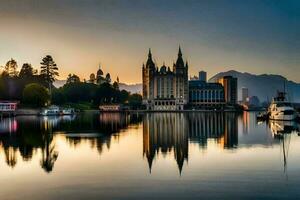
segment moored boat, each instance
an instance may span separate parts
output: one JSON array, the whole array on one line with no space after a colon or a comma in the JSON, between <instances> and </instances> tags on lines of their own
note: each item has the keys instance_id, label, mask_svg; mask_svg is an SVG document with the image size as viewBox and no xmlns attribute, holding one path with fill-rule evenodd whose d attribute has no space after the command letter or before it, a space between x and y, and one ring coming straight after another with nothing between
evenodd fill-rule
<instances>
[{"instance_id":1,"label":"moored boat","mask_svg":"<svg viewBox=\"0 0 300 200\"><path fill-rule=\"evenodd\" d=\"M58 106L53 105L47 108L42 109L42 112L41 110L40 115L45 116L53 116L60 115L60 110Z\"/></svg>"},{"instance_id":2,"label":"moored boat","mask_svg":"<svg viewBox=\"0 0 300 200\"><path fill-rule=\"evenodd\" d=\"M42 109L42 112L41 110L40 115L45 116L51 116L68 115L73 115L75 114L75 110L72 108L60 108L57 106L53 105L47 108Z\"/></svg>"},{"instance_id":3,"label":"moored boat","mask_svg":"<svg viewBox=\"0 0 300 200\"><path fill-rule=\"evenodd\" d=\"M72 108L63 108L61 111L61 115L74 115L75 114L75 110Z\"/></svg>"},{"instance_id":4,"label":"moored boat","mask_svg":"<svg viewBox=\"0 0 300 200\"><path fill-rule=\"evenodd\" d=\"M275 120L290 121L295 120L297 116L297 114L295 110L290 102L286 101L285 96L285 92L278 92L278 96L274 98L272 102L269 107L269 117L271 120Z\"/></svg>"}]
</instances>

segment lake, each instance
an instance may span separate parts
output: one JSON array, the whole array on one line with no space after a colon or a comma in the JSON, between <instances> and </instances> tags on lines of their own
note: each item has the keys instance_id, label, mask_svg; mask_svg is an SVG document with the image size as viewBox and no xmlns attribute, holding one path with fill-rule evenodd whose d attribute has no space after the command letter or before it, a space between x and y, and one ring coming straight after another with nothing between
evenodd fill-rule
<instances>
[{"instance_id":1,"label":"lake","mask_svg":"<svg viewBox=\"0 0 300 200\"><path fill-rule=\"evenodd\" d=\"M0 199L300 199L300 193L300 147L299 124L288 122L256 122L255 113L245 112L241 114L227 113L156 113L134 114L104 113L100 114L87 112L73 116L49 117L27 116L20 116L13 118L5 118L0 121Z\"/></svg>"}]
</instances>

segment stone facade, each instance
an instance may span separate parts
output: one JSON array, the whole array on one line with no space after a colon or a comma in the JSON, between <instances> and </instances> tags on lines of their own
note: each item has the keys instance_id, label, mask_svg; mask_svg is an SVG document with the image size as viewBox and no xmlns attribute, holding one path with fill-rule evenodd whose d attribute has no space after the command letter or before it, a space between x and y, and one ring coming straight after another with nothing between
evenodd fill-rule
<instances>
[{"instance_id":1,"label":"stone facade","mask_svg":"<svg viewBox=\"0 0 300 200\"><path fill-rule=\"evenodd\" d=\"M142 68L143 86L143 102L146 106L147 110L183 110L185 105L188 103L188 63L183 61L181 49L179 47L178 57L176 63L173 64L173 68L172 70L164 64L160 68L153 62L151 50L149 50L148 59L145 66L144 63Z\"/></svg>"}]
</instances>

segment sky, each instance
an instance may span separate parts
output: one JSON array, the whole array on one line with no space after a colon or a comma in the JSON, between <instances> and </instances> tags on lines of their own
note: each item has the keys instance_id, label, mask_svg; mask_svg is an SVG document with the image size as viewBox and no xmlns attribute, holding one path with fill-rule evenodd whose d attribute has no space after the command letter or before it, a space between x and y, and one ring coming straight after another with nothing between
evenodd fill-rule
<instances>
[{"instance_id":1,"label":"sky","mask_svg":"<svg viewBox=\"0 0 300 200\"><path fill-rule=\"evenodd\" d=\"M114 81L118 75L121 82L130 83L140 83L142 78L141 73L141 65L146 61L149 47L151 48L155 61L159 67L164 63L169 67L176 60L179 45L181 46L184 58L189 61L189 76L195 75L201 70L207 71L209 78L220 71L235 70L257 74L280 74L296 82L300 82L300 1L296 0L193 0L180 1L176 0L54 0L49 1L37 0L0 0L0 66L5 64L10 58L16 59L20 68L24 62L31 63L34 68L40 68L40 62L45 55L52 55L59 68L60 75L57 79L65 79L69 73L76 74L83 78L88 79L90 74L96 72L100 64L105 74L109 71Z\"/></svg>"}]
</instances>

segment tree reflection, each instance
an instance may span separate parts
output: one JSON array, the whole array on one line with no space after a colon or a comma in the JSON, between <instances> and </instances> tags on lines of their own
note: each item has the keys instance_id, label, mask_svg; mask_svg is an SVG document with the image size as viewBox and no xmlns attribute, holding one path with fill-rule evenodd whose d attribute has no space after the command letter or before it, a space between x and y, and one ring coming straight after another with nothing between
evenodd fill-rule
<instances>
[{"instance_id":1,"label":"tree reflection","mask_svg":"<svg viewBox=\"0 0 300 200\"><path fill-rule=\"evenodd\" d=\"M37 155L37 152L41 152L40 166L44 171L48 173L52 171L59 154L55 142L56 133L63 133L66 140L70 146L77 148L82 142L89 142L92 149L97 149L99 156L105 147L109 150L112 138L118 139L120 132L132 124L139 124L142 120L142 115L113 113L104 113L100 114L90 113L81 115L76 116L51 116L47 117L27 116L21 116L14 118L7 118L0 121L0 149L3 149L5 160L7 165L13 168L17 165L19 156L26 162L30 161L32 157Z\"/></svg>"}]
</instances>

